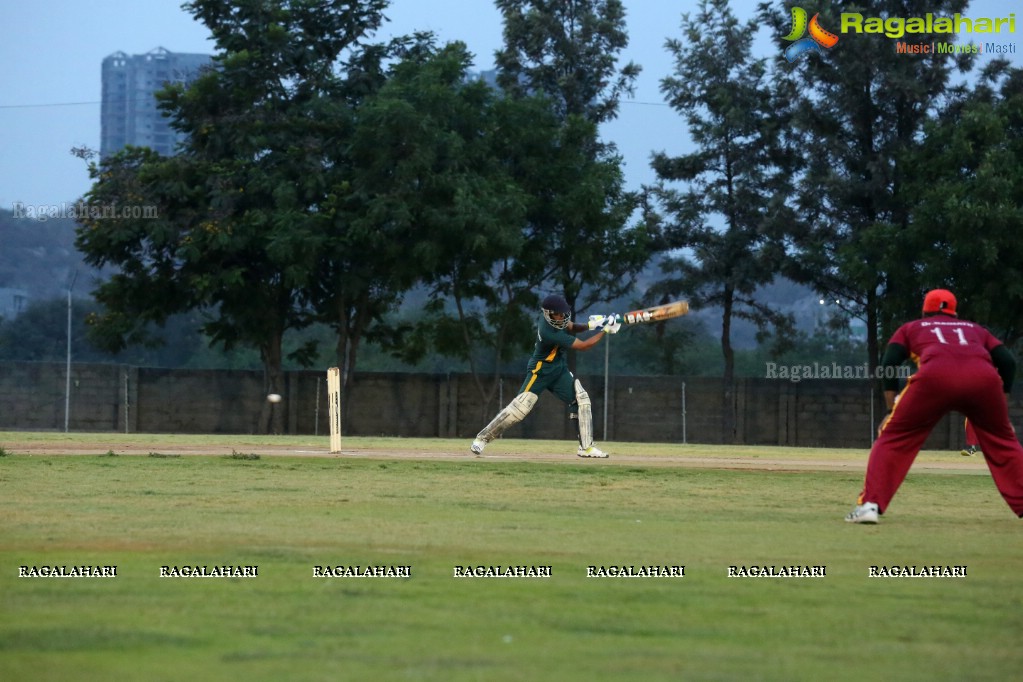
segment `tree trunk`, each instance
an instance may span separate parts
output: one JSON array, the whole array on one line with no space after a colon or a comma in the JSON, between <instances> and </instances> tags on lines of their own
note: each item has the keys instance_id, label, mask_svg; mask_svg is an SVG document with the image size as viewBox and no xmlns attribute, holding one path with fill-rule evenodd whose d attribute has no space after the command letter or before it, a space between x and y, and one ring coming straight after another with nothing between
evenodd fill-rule
<instances>
[{"instance_id":1,"label":"tree trunk","mask_svg":"<svg viewBox=\"0 0 1023 682\"><path fill-rule=\"evenodd\" d=\"M871 383L872 389L872 401L883 411L885 405L883 387L880 379L876 379L881 353L881 344L880 337L881 333L879 316L877 295L875 291L868 291L866 297L866 323L868 366L869 376L873 379ZM879 420L875 418L875 423Z\"/></svg>"},{"instance_id":2,"label":"tree trunk","mask_svg":"<svg viewBox=\"0 0 1023 682\"><path fill-rule=\"evenodd\" d=\"M727 286L724 291L723 304L721 346L724 359L724 369L722 381L721 407L722 421L722 443L736 443L736 419L734 393L734 352L730 340L730 331L733 305L734 301L734 290L731 286Z\"/></svg>"},{"instance_id":3,"label":"tree trunk","mask_svg":"<svg viewBox=\"0 0 1023 682\"><path fill-rule=\"evenodd\" d=\"M336 357L341 376L340 389L341 430L343 434L349 421L351 412L350 407L355 389L354 369L356 365L359 342L359 337L354 333L346 320L342 320L341 328L336 347Z\"/></svg>"},{"instance_id":4,"label":"tree trunk","mask_svg":"<svg viewBox=\"0 0 1023 682\"><path fill-rule=\"evenodd\" d=\"M276 333L261 350L264 368L264 398L271 394L278 394L286 397L284 389L284 375L282 367L282 349L283 343L282 334ZM264 399L260 413L259 422L256 433L280 435L284 433L285 427L285 410L286 400L278 403L272 403Z\"/></svg>"}]
</instances>

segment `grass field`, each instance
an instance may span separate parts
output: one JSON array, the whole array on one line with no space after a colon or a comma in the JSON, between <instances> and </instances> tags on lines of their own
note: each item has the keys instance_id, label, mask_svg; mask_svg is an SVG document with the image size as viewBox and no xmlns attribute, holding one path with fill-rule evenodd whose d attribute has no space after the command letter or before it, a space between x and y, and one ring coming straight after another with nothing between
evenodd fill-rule
<instances>
[{"instance_id":1,"label":"grass field","mask_svg":"<svg viewBox=\"0 0 1023 682\"><path fill-rule=\"evenodd\" d=\"M608 443L611 461L580 461L564 443L504 440L489 447L484 458L467 457L465 441L347 438L343 456L324 456L327 439L0 433L0 680L739 680L1014 680L1023 665L1023 547L1020 524L1000 499L981 459L961 459L957 453L923 453L879 526L843 523L863 478L864 451ZM258 566L257 578L160 578L161 566ZM957 578L870 578L870 566L966 566L967 576ZM825 566L824 578L728 577L730 566ZM317 566L410 566L411 578L313 577ZM117 566L114 578L18 577L24 566ZM684 566L684 577L591 578L589 566ZM459 567L551 567L548 578L453 577Z\"/></svg>"}]
</instances>

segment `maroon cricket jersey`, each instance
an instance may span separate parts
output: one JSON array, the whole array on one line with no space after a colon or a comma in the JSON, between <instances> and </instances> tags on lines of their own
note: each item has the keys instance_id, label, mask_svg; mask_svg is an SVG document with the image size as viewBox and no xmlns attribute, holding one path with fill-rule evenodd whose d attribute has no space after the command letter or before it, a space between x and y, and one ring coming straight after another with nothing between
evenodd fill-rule
<instances>
[{"instance_id":1,"label":"maroon cricket jersey","mask_svg":"<svg viewBox=\"0 0 1023 682\"><path fill-rule=\"evenodd\" d=\"M899 344L906 348L911 358L922 372L930 362L945 367L955 367L961 370L965 364L978 361L993 367L990 351L1003 343L985 328L976 323L943 315L937 315L905 323L894 333L889 342Z\"/></svg>"},{"instance_id":2,"label":"maroon cricket jersey","mask_svg":"<svg viewBox=\"0 0 1023 682\"><path fill-rule=\"evenodd\" d=\"M1023 451L1009 418L1002 380L989 352L1003 344L979 324L940 314L908 322L901 326L889 341L904 347L918 367L918 371L911 377L882 426L878 437L872 447L859 503L872 502L884 513L920 450L941 418L950 411L959 412L969 419L998 490L1014 513L1023 518Z\"/></svg>"}]
</instances>

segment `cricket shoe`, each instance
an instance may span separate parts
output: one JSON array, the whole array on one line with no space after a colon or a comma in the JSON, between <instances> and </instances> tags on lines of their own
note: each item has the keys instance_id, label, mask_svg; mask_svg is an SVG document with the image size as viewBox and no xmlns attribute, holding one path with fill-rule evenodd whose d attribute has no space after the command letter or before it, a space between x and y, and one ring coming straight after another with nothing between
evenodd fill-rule
<instances>
[{"instance_id":1,"label":"cricket shoe","mask_svg":"<svg viewBox=\"0 0 1023 682\"><path fill-rule=\"evenodd\" d=\"M856 506L849 514L845 516L845 521L853 523L870 524L876 524L879 519L879 509L877 503L867 502Z\"/></svg>"},{"instance_id":2,"label":"cricket shoe","mask_svg":"<svg viewBox=\"0 0 1023 682\"><path fill-rule=\"evenodd\" d=\"M482 454L483 451L487 444L484 440L477 438L472 443L470 447L471 452L478 456Z\"/></svg>"},{"instance_id":3,"label":"cricket shoe","mask_svg":"<svg viewBox=\"0 0 1023 682\"><path fill-rule=\"evenodd\" d=\"M977 445L971 445L961 451L961 455L966 457L973 456L978 452Z\"/></svg>"},{"instance_id":4,"label":"cricket shoe","mask_svg":"<svg viewBox=\"0 0 1023 682\"><path fill-rule=\"evenodd\" d=\"M608 458L609 455L595 446L591 446L587 448L584 448L580 446L577 452L577 456L585 458Z\"/></svg>"}]
</instances>

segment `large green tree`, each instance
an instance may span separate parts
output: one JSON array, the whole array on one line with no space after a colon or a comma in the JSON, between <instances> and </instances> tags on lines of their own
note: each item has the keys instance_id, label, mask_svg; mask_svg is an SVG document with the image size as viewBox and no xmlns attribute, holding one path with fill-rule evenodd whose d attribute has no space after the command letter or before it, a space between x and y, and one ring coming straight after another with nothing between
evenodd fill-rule
<instances>
[{"instance_id":1,"label":"large green tree","mask_svg":"<svg viewBox=\"0 0 1023 682\"><path fill-rule=\"evenodd\" d=\"M351 114L340 92L344 84L337 68L343 57L360 53L360 41L380 26L385 0L358 3L290 1L233 3L222 0L197 0L184 6L210 29L218 48L213 67L189 85L170 85L161 96L161 106L188 140L178 156L166 160L146 150L128 150L92 166L93 187L85 199L92 206L149 204L158 207L159 219L145 221L127 217L83 221L77 244L93 265L118 265L120 273L97 290L96 296L108 310L98 321L113 345L132 339L148 322L159 322L179 311L200 307L210 315L203 331L227 347L238 344L259 348L266 372L266 391L281 393L283 337L286 331L306 324L313 318L301 295L317 272L316 259L322 240L316 230L319 213L329 191L325 151ZM268 404L256 428L280 430L283 415Z\"/></svg>"},{"instance_id":2,"label":"large green tree","mask_svg":"<svg viewBox=\"0 0 1023 682\"><path fill-rule=\"evenodd\" d=\"M533 339L521 332L533 322L539 278L523 278L526 240L522 228L530 199L518 180L527 167L539 167L548 158L560 129L545 103L537 98L511 99L478 81L471 88L482 88L483 106L478 108L477 123L487 134L470 137L478 170L464 179L468 184L458 193L471 200L483 188L487 195L464 216L473 220L462 224L461 232L451 235L457 248L447 254L447 261L426 282L430 296L425 309L428 315L418 331L437 351L466 361L480 397L481 419L494 409L492 403L498 393L501 372L507 362L520 353ZM412 349L430 347L421 343Z\"/></svg>"},{"instance_id":3,"label":"large green tree","mask_svg":"<svg viewBox=\"0 0 1023 682\"><path fill-rule=\"evenodd\" d=\"M497 52L498 83L504 91L518 97L531 93L541 93L550 99L559 118L564 120L574 116L599 124L616 118L621 97L632 94L635 81L642 69L632 62L619 67L619 55L628 45L624 4L619 0L495 0L504 22L504 47Z\"/></svg>"},{"instance_id":4,"label":"large green tree","mask_svg":"<svg viewBox=\"0 0 1023 682\"><path fill-rule=\"evenodd\" d=\"M620 54L628 43L623 3L617 0L496 0L504 22L504 46L496 55L498 85L512 98L539 95L547 100L562 128L555 144L539 163L523 167L516 177L530 198L524 230L527 257L518 259L519 281L564 295L575 312L597 301L617 298L630 289L636 273L649 259L649 245L644 229L627 224L638 204L636 193L625 191L620 158L614 146L599 140L599 125L616 117L621 98L632 93L640 67L630 62L620 66Z\"/></svg>"},{"instance_id":5,"label":"large green tree","mask_svg":"<svg viewBox=\"0 0 1023 682\"><path fill-rule=\"evenodd\" d=\"M617 56L626 43L621 3L566 2L497 2L505 21L505 48L497 54L499 91L478 89L482 82L462 89L477 94L477 114L462 119L489 133L463 146L480 154L471 182L458 195L472 198L485 188L487 197L477 209L451 222L461 231L461 250L449 254L445 269L425 281L429 287L429 323L419 328L417 337L426 337L441 352L467 360L481 396L481 416L492 411L505 364L533 341L522 332L534 323L542 294L554 291L565 294L574 308L618 296L631 288L633 274L648 260L643 231L626 227L637 197L625 191L619 156L598 138L599 123L614 117L620 96L629 90L638 68L631 64L618 71Z\"/></svg>"},{"instance_id":6,"label":"large green tree","mask_svg":"<svg viewBox=\"0 0 1023 682\"><path fill-rule=\"evenodd\" d=\"M811 16L819 12L820 25L837 31L842 11L857 11L873 17L909 17L922 15L923 5L903 0L878 0L865 10L861 3L828 0L810 5L786 2L760 5L760 17L776 38L778 46L775 74L777 90L787 92L794 111L792 140L805 162L798 179L794 203L798 216L792 250L795 257L790 275L837 300L864 318L867 330L868 360L872 367L878 362L881 344L899 323L907 300L917 301L920 286L916 264L919 257L908 234L914 199L905 189L917 169L906 165L907 153L920 141L924 127L944 98L952 92L952 73L970 68L972 55L898 55L895 40L881 33L844 33L834 46L821 54L809 53L789 63L781 54L789 44L782 38L792 32L791 7L799 5ZM966 11L967 0L938 0L926 4L926 11L939 17ZM916 34L913 42L944 42L949 36Z\"/></svg>"},{"instance_id":7,"label":"large green tree","mask_svg":"<svg viewBox=\"0 0 1023 682\"><path fill-rule=\"evenodd\" d=\"M353 366L358 336L374 314L381 320L396 309L404 291L419 285L430 295L429 320L412 328L394 324L393 314L368 337L411 361L420 357L431 346L469 360L476 376L477 348L500 338L507 324L501 304L500 269L519 253L525 197L509 171L520 142L537 121L503 100L484 81L470 78L471 54L457 41L438 50L415 48L388 69L386 81L362 106L344 160L349 166L341 170L321 217L324 233L330 235L324 258L316 308L342 311L340 333L348 366ZM493 336L481 334L475 313L482 302L498 333Z\"/></svg>"},{"instance_id":8,"label":"large green tree","mask_svg":"<svg viewBox=\"0 0 1023 682\"><path fill-rule=\"evenodd\" d=\"M682 15L682 37L669 39L665 45L674 58L675 73L661 80L661 88L669 104L684 118L696 151L676 157L655 153L652 164L659 183L650 191L664 217L659 219L665 246L673 252L661 265L668 275L657 285L662 291L687 295L694 306L714 306L722 309L720 345L724 360L722 391L722 438L726 443L735 439L736 409L733 394L735 359L730 330L735 317L750 320L765 330L772 325L787 330L786 320L756 298L757 287L771 282L783 267L786 258L784 224L775 214L785 209L782 200L788 194L791 162L781 142L786 120L768 81L765 60L754 59L747 36L756 30L756 22L739 23L726 0L702 0L695 16Z\"/></svg>"},{"instance_id":9,"label":"large green tree","mask_svg":"<svg viewBox=\"0 0 1023 682\"><path fill-rule=\"evenodd\" d=\"M907 238L913 246L921 296L924 289L942 286L952 289L959 297L962 315L987 325L1009 345L1017 345L1023 337L1023 226L1023 69L1011 69L1003 59L988 62L976 83L950 99L936 117L926 125L920 145L905 156L904 163L915 170L905 187L914 204L907 230ZM920 296L908 298L905 316L918 313Z\"/></svg>"}]
</instances>

